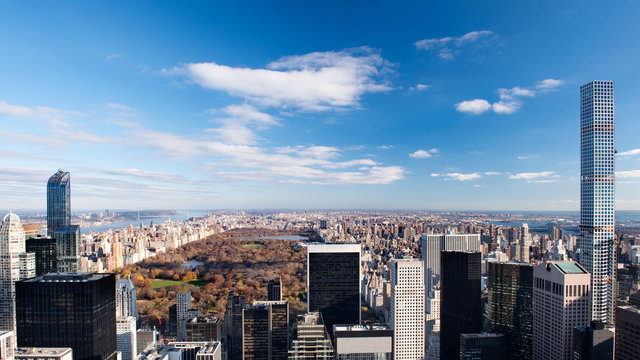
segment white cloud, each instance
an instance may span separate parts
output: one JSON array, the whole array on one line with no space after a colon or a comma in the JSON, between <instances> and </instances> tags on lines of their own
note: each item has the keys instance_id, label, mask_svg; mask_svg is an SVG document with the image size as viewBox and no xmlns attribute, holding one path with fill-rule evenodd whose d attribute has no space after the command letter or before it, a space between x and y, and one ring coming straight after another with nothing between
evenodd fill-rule
<instances>
[{"instance_id":1,"label":"white cloud","mask_svg":"<svg viewBox=\"0 0 640 360\"><path fill-rule=\"evenodd\" d=\"M476 99L474 100L463 101L455 105L457 111L462 112L474 114L481 114L489 110L492 106L487 100L481 99Z\"/></svg>"},{"instance_id":2,"label":"white cloud","mask_svg":"<svg viewBox=\"0 0 640 360\"><path fill-rule=\"evenodd\" d=\"M549 183L556 182L559 176L553 171L544 171L542 172L528 172L509 175L508 179L521 180L525 180L531 183Z\"/></svg>"},{"instance_id":3,"label":"white cloud","mask_svg":"<svg viewBox=\"0 0 640 360\"><path fill-rule=\"evenodd\" d=\"M5 115L24 118L50 118L59 117L67 115L82 115L80 112L69 111L43 106L38 106L30 107L10 104L5 101L0 101L0 115Z\"/></svg>"},{"instance_id":4,"label":"white cloud","mask_svg":"<svg viewBox=\"0 0 640 360\"><path fill-rule=\"evenodd\" d=\"M476 172L472 173L460 173L454 172L456 173L448 173L444 174L432 173L431 176L434 177L443 177L447 180L467 181L476 180L482 178L482 175Z\"/></svg>"},{"instance_id":5,"label":"white cloud","mask_svg":"<svg viewBox=\"0 0 640 360\"><path fill-rule=\"evenodd\" d=\"M481 114L490 110L498 114L510 114L514 113L520 109L523 103L521 99L528 97L534 97L538 94L548 92L563 84L563 81L554 79L546 79L539 82L533 87L528 88L517 86L510 88L502 88L498 89L499 101L492 104L488 101L483 99L467 100L456 104L456 111L470 113L476 115Z\"/></svg>"},{"instance_id":6,"label":"white cloud","mask_svg":"<svg viewBox=\"0 0 640 360\"><path fill-rule=\"evenodd\" d=\"M472 31L459 37L452 37L434 38L419 40L414 43L416 49L421 50L437 52L439 58L446 61L452 60L460 54L462 48L473 44L480 45L487 45L489 40L493 37L494 33L488 30L483 30L479 31Z\"/></svg>"},{"instance_id":7,"label":"white cloud","mask_svg":"<svg viewBox=\"0 0 640 360\"><path fill-rule=\"evenodd\" d=\"M430 87L430 85L424 84L416 84L416 85L409 88L410 91L424 91L429 89Z\"/></svg>"},{"instance_id":8,"label":"white cloud","mask_svg":"<svg viewBox=\"0 0 640 360\"><path fill-rule=\"evenodd\" d=\"M619 156L629 156L640 155L640 149L633 149L631 150L626 151L616 154Z\"/></svg>"},{"instance_id":9,"label":"white cloud","mask_svg":"<svg viewBox=\"0 0 640 360\"><path fill-rule=\"evenodd\" d=\"M629 170L627 171L616 171L616 178L640 178L640 170Z\"/></svg>"},{"instance_id":10,"label":"white cloud","mask_svg":"<svg viewBox=\"0 0 640 360\"><path fill-rule=\"evenodd\" d=\"M526 153L517 156L517 159L522 160L536 158L539 156L535 154Z\"/></svg>"},{"instance_id":11,"label":"white cloud","mask_svg":"<svg viewBox=\"0 0 640 360\"><path fill-rule=\"evenodd\" d=\"M430 158L437 154L439 152L438 149L434 148L433 149L427 150L420 149L408 155L412 158Z\"/></svg>"},{"instance_id":12,"label":"white cloud","mask_svg":"<svg viewBox=\"0 0 640 360\"><path fill-rule=\"evenodd\" d=\"M494 176L503 174L501 172L489 171L484 173L484 174L488 176Z\"/></svg>"},{"instance_id":13,"label":"white cloud","mask_svg":"<svg viewBox=\"0 0 640 360\"><path fill-rule=\"evenodd\" d=\"M358 107L360 99L366 93L387 91L391 89L382 79L386 73L390 72L390 64L376 50L366 47L338 51L318 52L301 55L284 57L267 65L265 69L256 69L245 67L235 67L213 63L190 63L162 72L171 75L182 75L203 87L220 91L268 106L289 107L315 111Z\"/></svg>"},{"instance_id":14,"label":"white cloud","mask_svg":"<svg viewBox=\"0 0 640 360\"><path fill-rule=\"evenodd\" d=\"M122 54L119 54L115 53L114 54L110 54L106 56L105 61L109 61L114 60L121 58L122 58L126 55Z\"/></svg>"},{"instance_id":15,"label":"white cloud","mask_svg":"<svg viewBox=\"0 0 640 360\"><path fill-rule=\"evenodd\" d=\"M158 181L163 182L185 184L191 182L181 176L168 173L164 172L160 172L137 169L113 169L111 170L107 170L106 173L116 175L123 175L138 178L144 179L146 181Z\"/></svg>"},{"instance_id":16,"label":"white cloud","mask_svg":"<svg viewBox=\"0 0 640 360\"><path fill-rule=\"evenodd\" d=\"M395 146L391 145L382 145L377 147L379 149L391 149Z\"/></svg>"},{"instance_id":17,"label":"white cloud","mask_svg":"<svg viewBox=\"0 0 640 360\"><path fill-rule=\"evenodd\" d=\"M259 138L255 131L263 129L280 124L278 119L266 113L261 112L249 104L244 104L240 105L230 105L222 109L209 110L209 113L218 114L223 114L221 118L212 120L221 124L219 127L206 129L205 131L216 135L222 141L226 143L237 144L255 144Z\"/></svg>"}]
</instances>

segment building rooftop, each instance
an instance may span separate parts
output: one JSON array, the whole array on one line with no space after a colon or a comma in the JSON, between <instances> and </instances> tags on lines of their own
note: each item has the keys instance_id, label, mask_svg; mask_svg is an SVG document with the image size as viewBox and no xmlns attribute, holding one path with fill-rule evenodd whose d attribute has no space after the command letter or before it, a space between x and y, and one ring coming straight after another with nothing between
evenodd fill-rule
<instances>
[{"instance_id":1,"label":"building rooftop","mask_svg":"<svg viewBox=\"0 0 640 360\"><path fill-rule=\"evenodd\" d=\"M466 339L477 338L494 338L503 337L504 335L505 334L491 333L475 333L473 334L461 334L461 337L468 338Z\"/></svg>"},{"instance_id":2,"label":"building rooftop","mask_svg":"<svg viewBox=\"0 0 640 360\"><path fill-rule=\"evenodd\" d=\"M15 356L18 357L23 356L36 357L59 357L68 354L72 353L72 348L46 348L26 347L20 348L20 347L15 350Z\"/></svg>"},{"instance_id":3,"label":"building rooftop","mask_svg":"<svg viewBox=\"0 0 640 360\"><path fill-rule=\"evenodd\" d=\"M585 274L589 273L586 270L576 263L572 261L559 261L555 262L555 261L551 263L553 264L561 271L566 274Z\"/></svg>"},{"instance_id":4,"label":"building rooftop","mask_svg":"<svg viewBox=\"0 0 640 360\"><path fill-rule=\"evenodd\" d=\"M386 324L355 324L351 325L334 325L334 331L387 331L392 329Z\"/></svg>"},{"instance_id":5,"label":"building rooftop","mask_svg":"<svg viewBox=\"0 0 640 360\"><path fill-rule=\"evenodd\" d=\"M361 250L361 245L358 243L342 243L338 244L308 244L307 249L308 253L355 253L355 252L359 253Z\"/></svg>"},{"instance_id":6,"label":"building rooftop","mask_svg":"<svg viewBox=\"0 0 640 360\"><path fill-rule=\"evenodd\" d=\"M84 273L62 272L58 272L54 273L51 273L39 276L29 279L22 281L25 282L85 282L98 280L106 277L113 276L113 274L101 273Z\"/></svg>"}]
</instances>

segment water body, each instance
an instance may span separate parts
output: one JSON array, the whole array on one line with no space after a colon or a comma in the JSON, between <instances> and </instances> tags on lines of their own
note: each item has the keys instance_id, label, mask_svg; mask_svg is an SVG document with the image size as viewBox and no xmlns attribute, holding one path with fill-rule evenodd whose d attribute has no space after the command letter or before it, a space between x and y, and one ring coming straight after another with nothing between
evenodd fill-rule
<instances>
[{"instance_id":1,"label":"water body","mask_svg":"<svg viewBox=\"0 0 640 360\"><path fill-rule=\"evenodd\" d=\"M168 220L175 221L183 221L193 217L197 217L205 215L206 211L178 211L175 215L169 216L146 218L142 218L139 220L135 220L114 222L109 224L91 227L81 228L81 232L85 234L92 231L95 232L103 232L112 229L114 230L128 227L131 225L138 228L142 222L142 226L149 226L151 223L156 224L162 223Z\"/></svg>"},{"instance_id":2,"label":"water body","mask_svg":"<svg viewBox=\"0 0 640 360\"><path fill-rule=\"evenodd\" d=\"M246 237L239 237L234 239L237 240L256 240L271 239L280 240L301 241L307 241L310 239L306 236L294 235L282 235L278 236L268 236Z\"/></svg>"},{"instance_id":3,"label":"water body","mask_svg":"<svg viewBox=\"0 0 640 360\"><path fill-rule=\"evenodd\" d=\"M191 260L184 263L183 262L183 266L189 267L189 268L193 269L199 266L204 264L205 263L195 260Z\"/></svg>"}]
</instances>

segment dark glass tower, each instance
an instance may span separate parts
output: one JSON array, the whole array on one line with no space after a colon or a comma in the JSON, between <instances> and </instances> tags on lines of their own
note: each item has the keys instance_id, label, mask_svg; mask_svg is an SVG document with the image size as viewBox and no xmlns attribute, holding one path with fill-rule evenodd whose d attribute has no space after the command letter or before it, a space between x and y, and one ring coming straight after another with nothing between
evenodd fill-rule
<instances>
[{"instance_id":1,"label":"dark glass tower","mask_svg":"<svg viewBox=\"0 0 640 360\"><path fill-rule=\"evenodd\" d=\"M489 323L489 332L505 334L506 359L520 359L524 360L532 358L533 318L533 265L525 263L508 263L488 262L488 308L487 312Z\"/></svg>"},{"instance_id":2,"label":"dark glass tower","mask_svg":"<svg viewBox=\"0 0 640 360\"><path fill-rule=\"evenodd\" d=\"M53 232L56 228L66 227L70 225L71 212L70 201L70 173L63 170L60 170L50 177L47 184L47 235L53 237L54 237Z\"/></svg>"},{"instance_id":3,"label":"dark glass tower","mask_svg":"<svg viewBox=\"0 0 640 360\"><path fill-rule=\"evenodd\" d=\"M482 329L481 284L481 256L480 252L460 251L442 251L441 258L441 359L458 359L460 352L460 335L480 333Z\"/></svg>"},{"instance_id":4,"label":"dark glass tower","mask_svg":"<svg viewBox=\"0 0 640 360\"><path fill-rule=\"evenodd\" d=\"M286 301L257 301L252 305L243 310L243 336L242 341L243 359L247 360L252 359L256 360L260 359L269 360L284 360L288 359L288 305Z\"/></svg>"},{"instance_id":5,"label":"dark glass tower","mask_svg":"<svg viewBox=\"0 0 640 360\"><path fill-rule=\"evenodd\" d=\"M243 310L245 307L245 298L241 296L237 296L232 293L230 293L227 300L224 323L226 347L229 360L242 360L242 337L243 327L242 322Z\"/></svg>"},{"instance_id":6,"label":"dark glass tower","mask_svg":"<svg viewBox=\"0 0 640 360\"><path fill-rule=\"evenodd\" d=\"M275 279L273 279L268 281L268 301L282 301L282 283L280 278L279 277Z\"/></svg>"},{"instance_id":7,"label":"dark glass tower","mask_svg":"<svg viewBox=\"0 0 640 360\"><path fill-rule=\"evenodd\" d=\"M70 226L54 228L53 236L56 240L57 252L57 271L64 272L74 272L78 271L78 265L80 254L80 245L79 241L80 235L80 229L78 225L68 225Z\"/></svg>"},{"instance_id":8,"label":"dark glass tower","mask_svg":"<svg viewBox=\"0 0 640 360\"><path fill-rule=\"evenodd\" d=\"M38 276L57 271L57 252L56 239L46 236L38 236L26 240L26 252L35 254L36 276Z\"/></svg>"},{"instance_id":9,"label":"dark glass tower","mask_svg":"<svg viewBox=\"0 0 640 360\"><path fill-rule=\"evenodd\" d=\"M307 264L308 298L308 312L321 312L327 331L332 334L334 324L359 324L361 316L360 289L360 244L324 244L322 245L311 245L307 246L308 254Z\"/></svg>"},{"instance_id":10,"label":"dark glass tower","mask_svg":"<svg viewBox=\"0 0 640 360\"><path fill-rule=\"evenodd\" d=\"M19 347L72 347L74 360L109 360L116 359L117 343L116 335L115 274L67 273L53 273L21 281L16 283L17 338Z\"/></svg>"}]
</instances>

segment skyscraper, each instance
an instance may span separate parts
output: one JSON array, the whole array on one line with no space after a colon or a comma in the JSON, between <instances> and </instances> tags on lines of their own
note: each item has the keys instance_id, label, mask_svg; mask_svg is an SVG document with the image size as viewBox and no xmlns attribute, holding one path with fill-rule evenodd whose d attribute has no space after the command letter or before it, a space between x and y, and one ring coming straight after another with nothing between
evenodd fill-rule
<instances>
[{"instance_id":1,"label":"skyscraper","mask_svg":"<svg viewBox=\"0 0 640 360\"><path fill-rule=\"evenodd\" d=\"M391 301L389 322L393 329L393 353L396 360L418 360L424 358L425 338L425 321L424 268L422 260L410 258L404 259L393 259L390 264L391 274Z\"/></svg>"},{"instance_id":2,"label":"skyscraper","mask_svg":"<svg viewBox=\"0 0 640 360\"><path fill-rule=\"evenodd\" d=\"M425 283L425 290L428 294L431 289L439 283L441 274L441 252L445 250L452 251L458 250L481 251L480 234L423 234L421 239L422 241L422 255L424 263Z\"/></svg>"},{"instance_id":3,"label":"skyscraper","mask_svg":"<svg viewBox=\"0 0 640 360\"><path fill-rule=\"evenodd\" d=\"M121 360L135 360L137 357L137 341L136 322L136 318L132 316L120 316L116 318L117 345L117 349L121 354Z\"/></svg>"},{"instance_id":4,"label":"skyscraper","mask_svg":"<svg viewBox=\"0 0 640 360\"><path fill-rule=\"evenodd\" d=\"M225 313L224 326L228 359L233 360L238 360L242 359L242 322L243 310L245 307L245 298L241 296L237 296L232 293L229 293Z\"/></svg>"},{"instance_id":5,"label":"skyscraper","mask_svg":"<svg viewBox=\"0 0 640 360\"><path fill-rule=\"evenodd\" d=\"M38 276L57 271L57 247L55 239L47 236L35 236L26 240L26 251L35 255L35 275Z\"/></svg>"},{"instance_id":6,"label":"skyscraper","mask_svg":"<svg viewBox=\"0 0 640 360\"><path fill-rule=\"evenodd\" d=\"M551 359L568 360L572 359L574 343L574 329L589 326L590 318L590 274L578 264L572 261L551 261L534 267L533 354L533 360Z\"/></svg>"},{"instance_id":7,"label":"skyscraper","mask_svg":"<svg viewBox=\"0 0 640 360\"><path fill-rule=\"evenodd\" d=\"M257 360L261 359L268 360L286 360L288 356L288 302L284 301L255 301L253 305L248 307L243 310L243 321L242 348L244 360Z\"/></svg>"},{"instance_id":8,"label":"skyscraper","mask_svg":"<svg viewBox=\"0 0 640 360\"><path fill-rule=\"evenodd\" d=\"M72 347L74 360L116 360L117 348L115 306L115 276L111 274L71 273L53 273L16 282L16 316L18 347Z\"/></svg>"},{"instance_id":9,"label":"skyscraper","mask_svg":"<svg viewBox=\"0 0 640 360\"><path fill-rule=\"evenodd\" d=\"M186 341L186 325L187 321L191 319L200 315L199 310L191 308L191 292L181 289L176 296L176 311L177 333L177 339L180 341Z\"/></svg>"},{"instance_id":10,"label":"skyscraper","mask_svg":"<svg viewBox=\"0 0 640 360\"><path fill-rule=\"evenodd\" d=\"M289 360L334 360L334 352L330 338L322 320L322 315L318 312L315 312L298 315L297 325L289 351Z\"/></svg>"},{"instance_id":11,"label":"skyscraper","mask_svg":"<svg viewBox=\"0 0 640 360\"><path fill-rule=\"evenodd\" d=\"M58 227L53 230L53 236L56 240L57 254L57 271L62 272L75 272L79 271L80 248L80 244L79 240L80 236L80 229L78 225L71 225L64 227Z\"/></svg>"},{"instance_id":12,"label":"skyscraper","mask_svg":"<svg viewBox=\"0 0 640 360\"><path fill-rule=\"evenodd\" d=\"M489 262L487 283L488 295L488 302L487 313L490 332L504 334L507 359L520 360L532 359L533 318L533 265L524 263L507 263Z\"/></svg>"},{"instance_id":13,"label":"skyscraper","mask_svg":"<svg viewBox=\"0 0 640 360\"><path fill-rule=\"evenodd\" d=\"M139 315L137 310L136 293L135 288L133 284L129 278L118 279L116 286L116 310L117 316L124 317L131 316L138 319Z\"/></svg>"},{"instance_id":14,"label":"skyscraper","mask_svg":"<svg viewBox=\"0 0 640 360\"><path fill-rule=\"evenodd\" d=\"M20 220L16 214L10 213L4 217L0 230L0 330L12 331L15 333L16 320L15 309L15 283L20 280L26 279L35 276L35 258L33 253L26 253L25 238L25 233Z\"/></svg>"},{"instance_id":15,"label":"skyscraper","mask_svg":"<svg viewBox=\"0 0 640 360\"><path fill-rule=\"evenodd\" d=\"M614 238L615 216L614 212L615 150L615 130L614 81L592 81L580 87L580 159L581 163L580 180L581 185L580 198L580 263L591 275L592 287L592 319L608 323L613 323L614 299Z\"/></svg>"},{"instance_id":16,"label":"skyscraper","mask_svg":"<svg viewBox=\"0 0 640 360\"><path fill-rule=\"evenodd\" d=\"M360 252L360 244L312 244L307 247L308 254L307 265L308 312L321 312L327 331L331 332L334 324L359 324L361 319Z\"/></svg>"},{"instance_id":17,"label":"skyscraper","mask_svg":"<svg viewBox=\"0 0 640 360\"><path fill-rule=\"evenodd\" d=\"M70 201L70 174L61 169L49 178L47 185L47 235L53 237L53 229L66 227L70 225L71 212Z\"/></svg>"},{"instance_id":18,"label":"skyscraper","mask_svg":"<svg viewBox=\"0 0 640 360\"><path fill-rule=\"evenodd\" d=\"M382 324L365 324L363 325L338 325L334 326L335 349L335 360L393 360L393 338L394 332L388 325Z\"/></svg>"},{"instance_id":19,"label":"skyscraper","mask_svg":"<svg viewBox=\"0 0 640 360\"><path fill-rule=\"evenodd\" d=\"M282 301L282 284L281 279L279 276L278 278L272 279L268 281L268 301Z\"/></svg>"},{"instance_id":20,"label":"skyscraper","mask_svg":"<svg viewBox=\"0 0 640 360\"><path fill-rule=\"evenodd\" d=\"M441 342L440 349L441 359L455 359L459 357L460 351L460 334L474 334L482 331L481 280L481 256L480 252L462 251L443 251L441 260L442 270L440 286L441 286Z\"/></svg>"},{"instance_id":21,"label":"skyscraper","mask_svg":"<svg viewBox=\"0 0 640 360\"><path fill-rule=\"evenodd\" d=\"M640 342L640 308L636 306L631 305L627 306L617 306L616 311L615 349L615 360L626 360L637 359L638 355L638 345Z\"/></svg>"}]
</instances>

